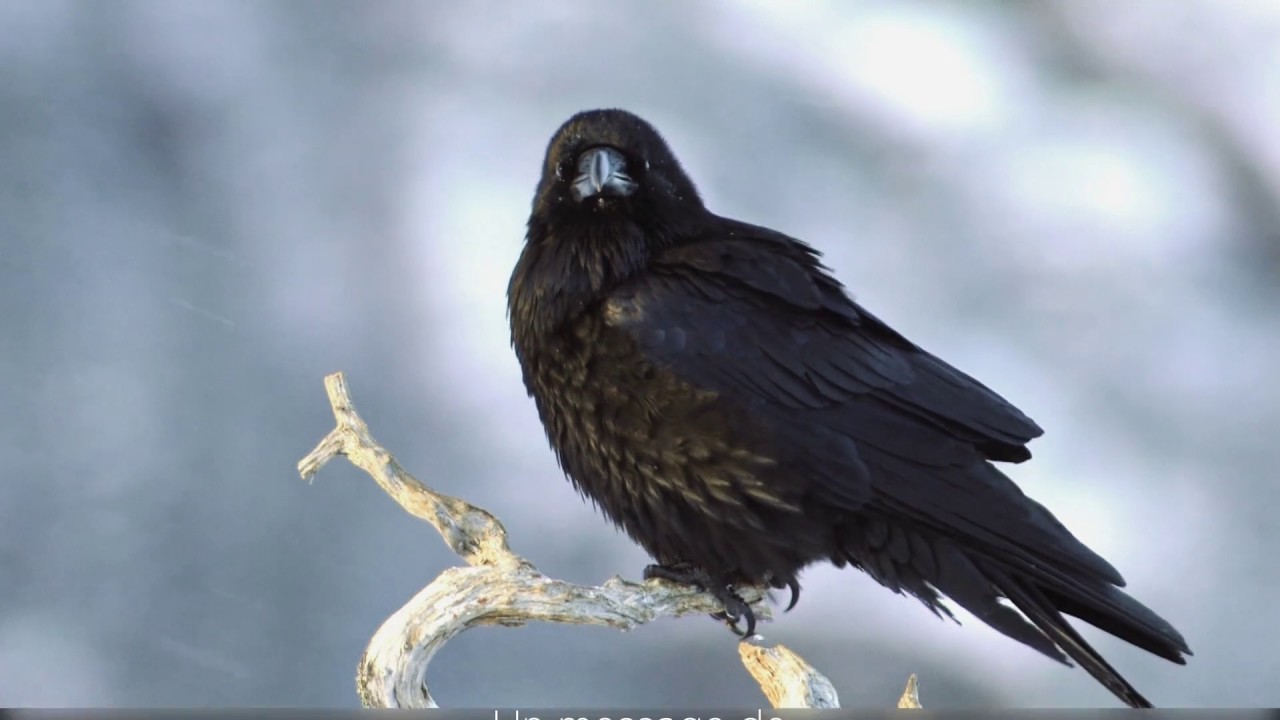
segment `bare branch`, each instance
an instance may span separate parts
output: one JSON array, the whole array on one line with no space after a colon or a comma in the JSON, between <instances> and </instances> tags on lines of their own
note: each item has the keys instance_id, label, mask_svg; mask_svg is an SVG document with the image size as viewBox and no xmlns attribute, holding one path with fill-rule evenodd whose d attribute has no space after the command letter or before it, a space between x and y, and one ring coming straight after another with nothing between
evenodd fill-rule
<instances>
[{"instance_id":1,"label":"bare branch","mask_svg":"<svg viewBox=\"0 0 1280 720\"><path fill-rule=\"evenodd\" d=\"M410 474L372 437L367 425L357 412L350 398L345 376L341 371L327 376L324 381L337 425L297 466L301 476L308 481L335 455L344 455L352 464L368 473L403 509L433 525L450 548L472 566L516 567L525 561L510 550L503 525L491 514L460 499L435 492Z\"/></svg>"},{"instance_id":2,"label":"bare branch","mask_svg":"<svg viewBox=\"0 0 1280 720\"><path fill-rule=\"evenodd\" d=\"M627 630L659 618L712 613L722 608L714 598L695 589L658 580L636 583L615 577L600 586L588 587L548 578L509 548L505 527L493 515L462 500L436 492L407 472L373 437L350 398L344 374L336 372L324 380L337 425L297 466L302 477L308 481L329 461L340 454L368 474L407 511L433 525L445 541L470 566L447 569L392 616L377 630L358 666L357 689L365 707L437 707L428 690L426 671L431 658L447 641L468 628L481 625L517 626L532 621L604 626ZM784 646L766 647L758 635L739 645L743 662L775 707L838 707L837 695L829 680ZM761 620L771 617L765 588L738 588ZM915 696L914 675L900 704Z\"/></svg>"},{"instance_id":3,"label":"bare branch","mask_svg":"<svg viewBox=\"0 0 1280 720\"><path fill-rule=\"evenodd\" d=\"M838 694L828 679L813 668L799 656L784 646L765 647L751 642L744 642L739 644L739 653L746 668L757 682L773 707L778 708L839 708Z\"/></svg>"},{"instance_id":4,"label":"bare branch","mask_svg":"<svg viewBox=\"0 0 1280 720\"><path fill-rule=\"evenodd\" d=\"M922 709L919 699L918 686L918 677L913 673L908 679L905 689L896 706L900 709Z\"/></svg>"}]
</instances>

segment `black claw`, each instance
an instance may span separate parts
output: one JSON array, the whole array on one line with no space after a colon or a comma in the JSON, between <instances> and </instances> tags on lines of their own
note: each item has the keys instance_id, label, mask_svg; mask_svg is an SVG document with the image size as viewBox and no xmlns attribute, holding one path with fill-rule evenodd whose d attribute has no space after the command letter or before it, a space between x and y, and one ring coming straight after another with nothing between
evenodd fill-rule
<instances>
[{"instance_id":1,"label":"black claw","mask_svg":"<svg viewBox=\"0 0 1280 720\"><path fill-rule=\"evenodd\" d=\"M693 585L710 594L720 602L725 609L721 612L711 614L712 618L726 623L737 636L748 638L755 634L756 620L754 613L750 607L730 585L713 580L707 572L688 563L678 563L670 565L649 565L644 569L643 576L645 580L657 578L680 584ZM741 632L738 628L738 623L745 620L746 632Z\"/></svg>"},{"instance_id":2,"label":"black claw","mask_svg":"<svg viewBox=\"0 0 1280 720\"><path fill-rule=\"evenodd\" d=\"M793 577L786 580L777 579L773 579L770 584L773 589L790 589L790 601L784 612L788 612L794 608L798 601L800 593L800 586L797 579Z\"/></svg>"},{"instance_id":3,"label":"black claw","mask_svg":"<svg viewBox=\"0 0 1280 720\"><path fill-rule=\"evenodd\" d=\"M800 593L800 586L797 579L791 578L786 584L791 592L791 596L789 604L784 612L789 612L795 607L799 599Z\"/></svg>"},{"instance_id":4,"label":"black claw","mask_svg":"<svg viewBox=\"0 0 1280 720\"><path fill-rule=\"evenodd\" d=\"M756 620L753 610L731 586L724 586L720 592L711 592L714 596L724 604L729 626L733 632L743 638L749 638L755 634ZM739 619L746 622L746 632L739 631L738 626Z\"/></svg>"},{"instance_id":5,"label":"black claw","mask_svg":"<svg viewBox=\"0 0 1280 720\"><path fill-rule=\"evenodd\" d=\"M726 611L715 612L710 614L711 619L724 623L729 627L734 634L741 636L742 634L738 628L738 624L741 619L739 616L732 616Z\"/></svg>"}]
</instances>

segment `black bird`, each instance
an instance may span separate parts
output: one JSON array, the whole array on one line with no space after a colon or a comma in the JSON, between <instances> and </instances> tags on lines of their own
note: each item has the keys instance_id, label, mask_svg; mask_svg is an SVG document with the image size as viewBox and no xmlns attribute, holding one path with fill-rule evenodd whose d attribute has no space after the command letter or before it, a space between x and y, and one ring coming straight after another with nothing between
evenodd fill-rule
<instances>
[{"instance_id":1,"label":"black bird","mask_svg":"<svg viewBox=\"0 0 1280 720\"><path fill-rule=\"evenodd\" d=\"M550 139L527 230L528 237L507 289L512 342L553 450L572 484L657 560L644 574L697 585L718 597L733 628L743 618L750 636L755 618L733 588L766 584L798 594L800 569L823 560L859 568L892 591L912 595L939 616L951 615L941 598L946 596L998 631L1070 666L1069 656L1130 707L1151 705L1063 619L1066 613L1172 662L1184 665L1189 646L1168 622L1118 589L1125 584L1117 570L1073 536L1047 509L1024 494L992 461L1023 462L1042 428L995 392L912 343L851 299L809 245L773 230L718 216L705 208L694 185L656 129L623 110L596 110L572 116Z\"/></svg>"}]
</instances>

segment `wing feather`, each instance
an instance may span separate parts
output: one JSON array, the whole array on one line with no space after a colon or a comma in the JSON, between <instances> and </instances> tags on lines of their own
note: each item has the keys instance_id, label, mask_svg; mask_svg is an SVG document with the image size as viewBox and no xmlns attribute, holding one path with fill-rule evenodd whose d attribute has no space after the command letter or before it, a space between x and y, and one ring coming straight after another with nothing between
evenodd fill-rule
<instances>
[{"instance_id":1,"label":"wing feather","mask_svg":"<svg viewBox=\"0 0 1280 720\"><path fill-rule=\"evenodd\" d=\"M815 468L812 491L832 502L856 509L866 501L917 524L958 536L1028 564L1044 558L1122 584L1116 570L1072 536L1047 510L1024 495L1008 478L983 460L1023 460L1030 456L1024 445L1043 431L1020 410L982 384L911 343L851 300L805 245L740 229L734 236L682 246L661 257L647 273L617 289L608 301L627 308L612 314L619 329L632 333L646 357L696 385L736 399L744 413L765 419L783 434L801 434L832 457L803 459L807 467ZM907 545L897 541L891 546L898 555L906 552Z\"/></svg>"}]
</instances>

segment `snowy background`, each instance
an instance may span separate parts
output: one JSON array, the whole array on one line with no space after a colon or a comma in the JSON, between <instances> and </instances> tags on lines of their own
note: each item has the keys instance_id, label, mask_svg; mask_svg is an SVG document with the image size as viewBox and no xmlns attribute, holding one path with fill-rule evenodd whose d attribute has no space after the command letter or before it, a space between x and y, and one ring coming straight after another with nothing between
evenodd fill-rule
<instances>
[{"instance_id":1,"label":"snowy background","mask_svg":"<svg viewBox=\"0 0 1280 720\"><path fill-rule=\"evenodd\" d=\"M1280 705L1277 443L1280 418L1280 3L1269 0L588 3L184 0L0 0L0 578L0 705L355 706L354 664L378 624L454 559L430 528L403 513L366 477L337 461L308 487L294 465L332 426L320 378L342 368L376 436L422 479L492 510L506 521L516 548L549 574L585 583L639 573L647 558L580 501L556 468L508 345L504 297L547 139L578 109L620 105L660 127L716 212L780 229L815 244L862 302L918 342L991 385L1048 429L1013 476L1126 575L1133 593L1178 625L1197 655L1182 669L1088 630L1085 634L1157 705ZM830 674L846 706L892 706L909 672L919 672L926 706L1114 706L1115 700L1082 671L1061 668L972 621L949 626L858 573L811 569L799 609L762 629ZM763 698L738 663L731 635L708 619L661 622L632 633L552 626L474 631L451 643L434 664L433 689L442 705L757 705Z\"/></svg>"}]
</instances>

